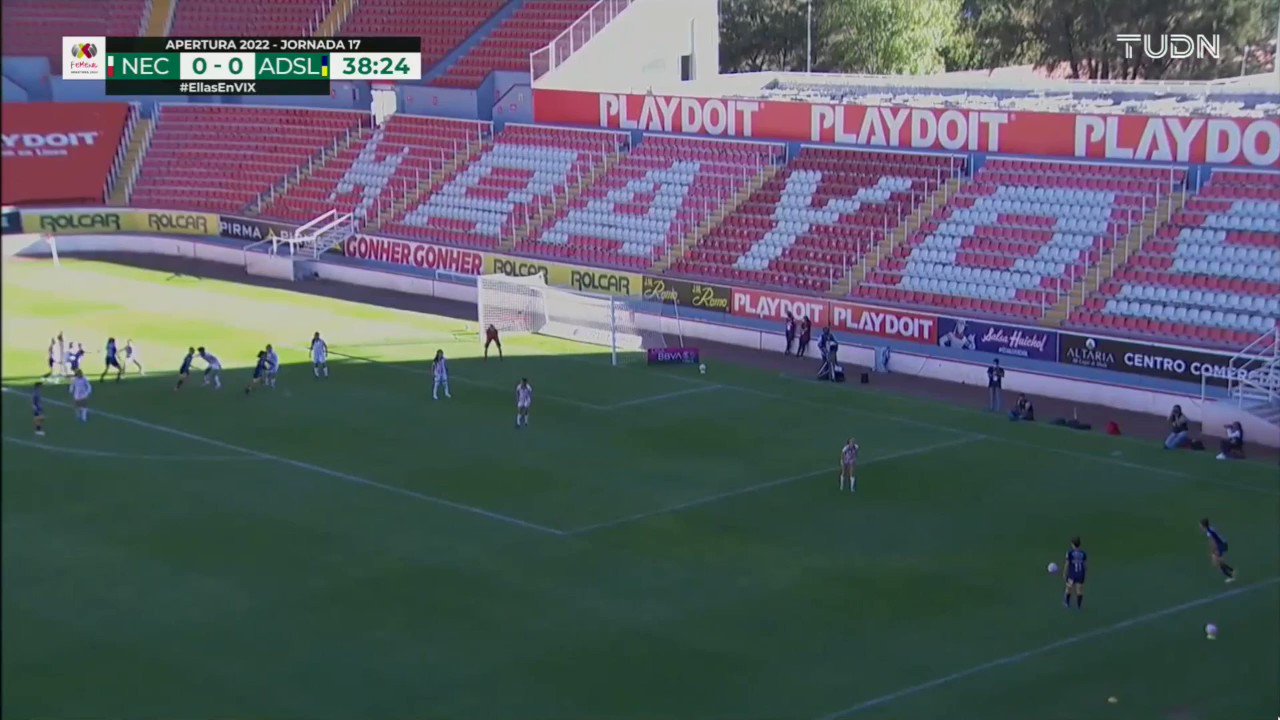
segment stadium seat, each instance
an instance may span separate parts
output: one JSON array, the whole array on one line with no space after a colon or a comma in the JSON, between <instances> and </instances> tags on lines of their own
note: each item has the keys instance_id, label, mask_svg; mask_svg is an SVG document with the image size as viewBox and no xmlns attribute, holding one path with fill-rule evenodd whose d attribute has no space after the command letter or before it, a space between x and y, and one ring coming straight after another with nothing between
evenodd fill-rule
<instances>
[{"instance_id":1,"label":"stadium seat","mask_svg":"<svg viewBox=\"0 0 1280 720\"><path fill-rule=\"evenodd\" d=\"M526 0L523 5L448 69L434 84L444 87L476 88L493 72L498 70L528 73L530 68L530 53L547 45L596 4L596 0Z\"/></svg>"},{"instance_id":2,"label":"stadium seat","mask_svg":"<svg viewBox=\"0 0 1280 720\"><path fill-rule=\"evenodd\" d=\"M60 75L62 70L61 45L63 36L88 36L127 37L141 35L146 13L151 4L146 0L3 0L3 56L31 56L48 58L53 75Z\"/></svg>"},{"instance_id":3,"label":"stadium seat","mask_svg":"<svg viewBox=\"0 0 1280 720\"><path fill-rule=\"evenodd\" d=\"M474 33L505 4L507 0L469 0L462 2L455 0L360 0L338 34L343 37L398 36L417 36L422 38L422 71L427 72Z\"/></svg>"}]
</instances>

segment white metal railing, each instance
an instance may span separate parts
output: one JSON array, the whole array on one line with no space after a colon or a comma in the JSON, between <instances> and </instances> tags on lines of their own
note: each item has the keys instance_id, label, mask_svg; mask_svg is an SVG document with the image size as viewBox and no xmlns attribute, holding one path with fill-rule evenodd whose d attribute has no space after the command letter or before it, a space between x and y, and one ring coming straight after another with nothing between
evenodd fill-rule
<instances>
[{"instance_id":1,"label":"white metal railing","mask_svg":"<svg viewBox=\"0 0 1280 720\"><path fill-rule=\"evenodd\" d=\"M145 36L149 25L149 21L154 5L154 0L146 0L138 25L136 36L141 37Z\"/></svg>"},{"instance_id":2,"label":"white metal railing","mask_svg":"<svg viewBox=\"0 0 1280 720\"><path fill-rule=\"evenodd\" d=\"M132 167L126 182L124 193L125 204L128 204L131 199L134 188L140 175L143 163L150 149L152 138L154 134L158 115L156 115L146 129L143 136L138 157L138 161Z\"/></svg>"},{"instance_id":3,"label":"white metal railing","mask_svg":"<svg viewBox=\"0 0 1280 720\"><path fill-rule=\"evenodd\" d=\"M1228 363L1227 393L1241 406L1247 401L1254 401L1271 403L1280 402L1280 327L1273 327L1240 351Z\"/></svg>"},{"instance_id":4,"label":"white metal railing","mask_svg":"<svg viewBox=\"0 0 1280 720\"><path fill-rule=\"evenodd\" d=\"M531 85L539 79L556 68L593 38L601 29L638 0L600 0L547 45L531 53L529 57Z\"/></svg>"},{"instance_id":5,"label":"white metal railing","mask_svg":"<svg viewBox=\"0 0 1280 720\"><path fill-rule=\"evenodd\" d=\"M119 182L120 174L127 159L128 152L135 128L141 112L141 105L137 102L130 102L126 121L117 150L113 158L111 171L104 186L103 197L104 203L109 202L111 194Z\"/></svg>"}]
</instances>

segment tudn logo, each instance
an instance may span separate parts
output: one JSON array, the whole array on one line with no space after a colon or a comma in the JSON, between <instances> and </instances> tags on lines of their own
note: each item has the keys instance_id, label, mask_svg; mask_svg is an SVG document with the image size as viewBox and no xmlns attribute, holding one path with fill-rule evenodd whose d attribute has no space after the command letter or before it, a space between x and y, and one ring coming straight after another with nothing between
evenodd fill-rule
<instances>
[{"instance_id":1,"label":"tudn logo","mask_svg":"<svg viewBox=\"0 0 1280 720\"><path fill-rule=\"evenodd\" d=\"M74 58L84 60L91 59L97 56L99 50L94 43L78 43L71 46L70 51L70 55Z\"/></svg>"}]
</instances>

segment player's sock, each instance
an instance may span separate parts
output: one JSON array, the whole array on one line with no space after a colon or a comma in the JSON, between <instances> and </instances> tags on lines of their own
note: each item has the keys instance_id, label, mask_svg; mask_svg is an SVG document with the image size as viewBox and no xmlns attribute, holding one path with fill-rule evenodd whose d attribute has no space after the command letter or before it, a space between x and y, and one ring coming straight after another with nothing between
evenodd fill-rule
<instances>
[{"instance_id":1,"label":"player's sock","mask_svg":"<svg viewBox=\"0 0 1280 720\"><path fill-rule=\"evenodd\" d=\"M1234 569L1229 565L1225 563L1221 563L1219 566L1220 571L1222 572L1225 577L1231 578L1234 574Z\"/></svg>"},{"instance_id":2,"label":"player's sock","mask_svg":"<svg viewBox=\"0 0 1280 720\"><path fill-rule=\"evenodd\" d=\"M1063 605L1068 608L1070 607L1070 601L1071 595L1069 591L1064 594Z\"/></svg>"},{"instance_id":3,"label":"player's sock","mask_svg":"<svg viewBox=\"0 0 1280 720\"><path fill-rule=\"evenodd\" d=\"M329 371L326 364L323 369L323 374L324 378L329 376Z\"/></svg>"},{"instance_id":4,"label":"player's sock","mask_svg":"<svg viewBox=\"0 0 1280 720\"><path fill-rule=\"evenodd\" d=\"M1078 610L1082 608L1084 598L1083 595L1077 595L1076 598L1077 603L1076 604Z\"/></svg>"},{"instance_id":5,"label":"player's sock","mask_svg":"<svg viewBox=\"0 0 1280 720\"><path fill-rule=\"evenodd\" d=\"M856 492L856 477L851 476L850 481L850 492Z\"/></svg>"}]
</instances>

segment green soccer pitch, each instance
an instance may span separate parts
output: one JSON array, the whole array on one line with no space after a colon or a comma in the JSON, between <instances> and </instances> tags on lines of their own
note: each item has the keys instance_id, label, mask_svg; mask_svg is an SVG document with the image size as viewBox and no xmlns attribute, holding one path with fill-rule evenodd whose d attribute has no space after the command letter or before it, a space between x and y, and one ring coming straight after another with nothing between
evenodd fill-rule
<instances>
[{"instance_id":1,"label":"green soccer pitch","mask_svg":"<svg viewBox=\"0 0 1280 720\"><path fill-rule=\"evenodd\" d=\"M1274 717L1280 709L1280 486L1274 465L1213 462L1211 453L1163 453L1155 443L1020 424L961 408L792 380L708 359L709 372L610 365L600 349L534 337L508 337L506 360L481 361L475 323L91 262L5 263L3 279L3 717L8 718L797 718L1240 719ZM65 385L46 385L47 437L33 436L28 391L44 367L46 343L60 330L87 347L85 366L96 384L89 423L74 421ZM1084 610L1063 610L1061 581L1045 572L1078 533L1092 561ZM224 361L224 389L172 385L186 346L203 344ZM147 374L97 383L107 336L137 342ZM1229 586L1211 566L1197 520L1206 514L1227 534L1240 580ZM243 394L253 353L274 342L284 363L277 389ZM837 451L850 434L863 446L858 495L837 493ZM431 401L427 361L438 347L451 357L452 400ZM331 348L331 378L315 380L302 347L317 329ZM522 375L536 388L531 428L514 428L514 386ZM1208 621L1222 628L1216 642L1204 638Z\"/></svg>"}]
</instances>

